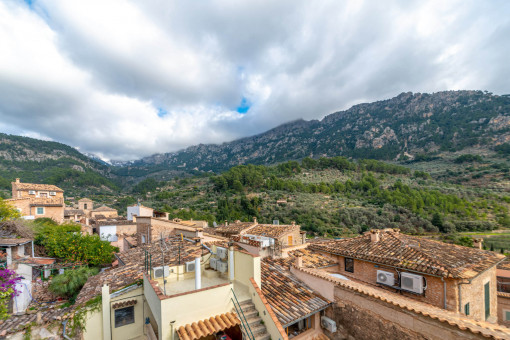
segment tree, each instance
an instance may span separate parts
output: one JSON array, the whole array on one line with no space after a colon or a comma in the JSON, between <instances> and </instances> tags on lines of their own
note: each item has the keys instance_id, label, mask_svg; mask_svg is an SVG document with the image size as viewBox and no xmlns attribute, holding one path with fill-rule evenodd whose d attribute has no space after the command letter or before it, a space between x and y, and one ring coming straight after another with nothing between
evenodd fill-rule
<instances>
[{"instance_id":1,"label":"tree","mask_svg":"<svg viewBox=\"0 0 510 340\"><path fill-rule=\"evenodd\" d=\"M490 246L490 251L494 251L495 249L494 250L494 245L492 242Z\"/></svg>"},{"instance_id":2,"label":"tree","mask_svg":"<svg viewBox=\"0 0 510 340\"><path fill-rule=\"evenodd\" d=\"M83 266L76 269L67 270L62 274L56 276L51 282L49 289L52 293L65 298L69 298L73 302L81 289L86 282L90 276L95 275L100 271L96 268L90 268Z\"/></svg>"},{"instance_id":3,"label":"tree","mask_svg":"<svg viewBox=\"0 0 510 340\"><path fill-rule=\"evenodd\" d=\"M433 216L431 220L431 223L435 226L441 231L444 232L443 224L443 220L440 214L436 212Z\"/></svg>"},{"instance_id":4,"label":"tree","mask_svg":"<svg viewBox=\"0 0 510 340\"><path fill-rule=\"evenodd\" d=\"M18 218L21 216L18 210L12 206L12 205L1 198L0 199L0 222Z\"/></svg>"}]
</instances>

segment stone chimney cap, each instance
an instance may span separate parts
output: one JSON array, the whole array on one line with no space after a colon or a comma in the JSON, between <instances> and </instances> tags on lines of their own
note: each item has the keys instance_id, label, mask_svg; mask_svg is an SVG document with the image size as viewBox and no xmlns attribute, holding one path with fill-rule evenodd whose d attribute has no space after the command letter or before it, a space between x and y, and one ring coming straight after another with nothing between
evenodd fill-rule
<instances>
[{"instance_id":1,"label":"stone chimney cap","mask_svg":"<svg viewBox=\"0 0 510 340\"><path fill-rule=\"evenodd\" d=\"M378 229L371 229L370 232L371 233L373 234L380 233L380 230Z\"/></svg>"},{"instance_id":2,"label":"stone chimney cap","mask_svg":"<svg viewBox=\"0 0 510 340\"><path fill-rule=\"evenodd\" d=\"M16 183L20 183L20 178L16 178L15 181Z\"/></svg>"}]
</instances>

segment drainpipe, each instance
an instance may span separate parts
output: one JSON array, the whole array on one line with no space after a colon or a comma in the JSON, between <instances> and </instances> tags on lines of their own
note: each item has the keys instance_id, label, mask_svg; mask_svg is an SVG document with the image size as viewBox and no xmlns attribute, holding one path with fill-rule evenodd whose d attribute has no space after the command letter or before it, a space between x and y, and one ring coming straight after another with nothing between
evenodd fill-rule
<instances>
[{"instance_id":1,"label":"drainpipe","mask_svg":"<svg viewBox=\"0 0 510 340\"><path fill-rule=\"evenodd\" d=\"M447 308L447 302L446 289L447 291L446 280L445 282L444 277L441 277L441 279L443 282L443 290L444 306L445 311Z\"/></svg>"},{"instance_id":2,"label":"drainpipe","mask_svg":"<svg viewBox=\"0 0 510 340\"><path fill-rule=\"evenodd\" d=\"M31 243L32 253L32 257L33 259L35 254L34 249L34 242L32 239Z\"/></svg>"},{"instance_id":3,"label":"drainpipe","mask_svg":"<svg viewBox=\"0 0 510 340\"><path fill-rule=\"evenodd\" d=\"M231 246L229 248L229 277L230 281L233 281L234 279L234 248L235 247Z\"/></svg>"},{"instance_id":4,"label":"drainpipe","mask_svg":"<svg viewBox=\"0 0 510 340\"><path fill-rule=\"evenodd\" d=\"M195 290L201 289L201 259L202 258L199 257L195 258Z\"/></svg>"},{"instance_id":5,"label":"drainpipe","mask_svg":"<svg viewBox=\"0 0 510 340\"><path fill-rule=\"evenodd\" d=\"M62 334L65 339L68 340L73 340L68 336L66 334L66 325L68 321L69 320L65 320L62 322L63 326L63 334Z\"/></svg>"}]
</instances>

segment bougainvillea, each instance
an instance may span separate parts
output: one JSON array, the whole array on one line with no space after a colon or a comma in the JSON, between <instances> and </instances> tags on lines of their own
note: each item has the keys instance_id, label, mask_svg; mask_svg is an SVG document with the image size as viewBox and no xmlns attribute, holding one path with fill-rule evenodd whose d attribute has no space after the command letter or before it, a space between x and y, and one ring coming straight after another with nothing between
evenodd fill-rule
<instances>
[{"instance_id":1,"label":"bougainvillea","mask_svg":"<svg viewBox=\"0 0 510 340\"><path fill-rule=\"evenodd\" d=\"M8 316L8 303L12 297L16 296L19 293L16 289L16 283L20 281L21 277L16 275L15 271L4 268L0 268L0 319L6 319Z\"/></svg>"}]
</instances>

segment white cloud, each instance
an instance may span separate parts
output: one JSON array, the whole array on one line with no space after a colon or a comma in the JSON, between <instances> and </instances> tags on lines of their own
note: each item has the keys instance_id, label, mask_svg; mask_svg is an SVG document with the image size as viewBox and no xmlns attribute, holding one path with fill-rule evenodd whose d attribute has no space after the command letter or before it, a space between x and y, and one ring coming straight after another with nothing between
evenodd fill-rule
<instances>
[{"instance_id":1,"label":"white cloud","mask_svg":"<svg viewBox=\"0 0 510 340\"><path fill-rule=\"evenodd\" d=\"M215 0L206 2L130 1L124 0L71 2L63 0L37 0L30 6L9 0L0 4L0 130L7 132L50 138L111 159L132 159L158 152L174 151L198 143L216 143L259 132L296 118L314 119L359 102L388 98L404 91L429 92L452 89L485 89L498 93L509 93L510 68L505 58L510 52L510 44L507 34L510 29L510 3L503 1L482 2L476 1L417 1L365 2L357 0L340 2ZM244 96L252 105L247 114L241 115L234 111ZM167 114L158 117L159 108Z\"/></svg>"}]
</instances>

